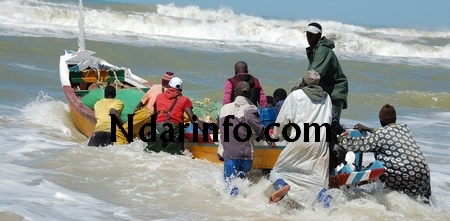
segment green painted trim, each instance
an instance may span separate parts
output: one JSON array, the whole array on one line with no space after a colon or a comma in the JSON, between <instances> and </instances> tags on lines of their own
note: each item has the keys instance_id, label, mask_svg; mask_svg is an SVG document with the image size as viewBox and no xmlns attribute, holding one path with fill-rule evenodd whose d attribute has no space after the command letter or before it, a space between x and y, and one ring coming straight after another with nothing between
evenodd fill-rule
<instances>
[{"instance_id":1,"label":"green painted trim","mask_svg":"<svg viewBox=\"0 0 450 221\"><path fill-rule=\"evenodd\" d=\"M83 76L83 71L69 71L69 79L71 83L85 83L82 76ZM125 80L125 71L123 70L117 70L116 73L117 77L119 81L124 82ZM108 70L109 78L108 76L107 82L114 82L115 80L114 74L112 70Z\"/></svg>"},{"instance_id":2,"label":"green painted trim","mask_svg":"<svg viewBox=\"0 0 450 221\"><path fill-rule=\"evenodd\" d=\"M91 82L85 82L83 78L71 78L71 82L74 83L93 83ZM108 77L107 81L105 82L113 82L115 81L115 77ZM125 78L123 77L118 77L118 79L120 82L124 82Z\"/></svg>"}]
</instances>

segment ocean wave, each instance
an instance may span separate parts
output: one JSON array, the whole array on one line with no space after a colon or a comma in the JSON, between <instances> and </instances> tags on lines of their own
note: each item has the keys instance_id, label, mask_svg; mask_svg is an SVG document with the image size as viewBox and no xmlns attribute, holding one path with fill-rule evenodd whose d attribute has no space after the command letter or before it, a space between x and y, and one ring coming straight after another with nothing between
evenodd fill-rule
<instances>
[{"instance_id":1,"label":"ocean wave","mask_svg":"<svg viewBox=\"0 0 450 221\"><path fill-rule=\"evenodd\" d=\"M376 105L381 106L387 103L391 103L395 106L409 107L414 108L428 108L446 110L450 110L450 93L443 92L439 93L420 91L409 90L405 91L399 91L395 93L388 94L380 93L367 93L349 94L351 102L363 104L368 105Z\"/></svg>"},{"instance_id":2,"label":"ocean wave","mask_svg":"<svg viewBox=\"0 0 450 221\"><path fill-rule=\"evenodd\" d=\"M85 21L86 36L94 36L107 41L122 41L126 38L133 37L128 41L136 43L158 42L163 43L174 42L180 45L192 44L209 45L224 45L284 51L303 51L307 44L306 38L303 32L309 21L305 20L292 20L270 19L242 14L236 14L230 7L222 7L216 10L210 9L203 9L197 6L178 7L173 4L166 5L146 6L147 11L138 7L123 6L119 5L85 7L86 14ZM335 41L337 53L370 56L379 56L415 58L435 58L448 59L450 55L450 31L430 31L413 29L391 28L376 28L360 26L333 21L319 21L324 28L324 35ZM78 29L78 10L77 5L31 0L15 1L7 0L1 2L0 15L0 29L7 30L6 34L20 36L25 35L48 36L64 38L74 38Z\"/></svg>"},{"instance_id":3,"label":"ocean wave","mask_svg":"<svg viewBox=\"0 0 450 221\"><path fill-rule=\"evenodd\" d=\"M35 99L28 103L23 107L19 108L20 114L19 116L13 116L13 119L17 118L21 119L16 122L25 123L34 128L39 128L45 133L52 136L64 139L82 140L86 139L76 128L69 114L67 105L60 101L56 100L48 95L47 93L40 91Z\"/></svg>"}]
</instances>

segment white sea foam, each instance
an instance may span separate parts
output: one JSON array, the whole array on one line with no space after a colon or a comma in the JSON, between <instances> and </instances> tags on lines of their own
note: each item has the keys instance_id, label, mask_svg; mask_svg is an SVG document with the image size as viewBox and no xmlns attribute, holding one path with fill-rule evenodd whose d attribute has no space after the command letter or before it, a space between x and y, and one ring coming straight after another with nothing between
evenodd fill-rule
<instances>
[{"instance_id":1,"label":"white sea foam","mask_svg":"<svg viewBox=\"0 0 450 221\"><path fill-rule=\"evenodd\" d=\"M19 64L15 63L16 64L8 64L6 65L16 66L20 67L24 69L33 70L46 72L49 71L41 68L39 68L38 67L31 65L23 64Z\"/></svg>"},{"instance_id":2,"label":"white sea foam","mask_svg":"<svg viewBox=\"0 0 450 221\"><path fill-rule=\"evenodd\" d=\"M16 122L19 124L25 124L39 130L43 133L47 133L57 137L76 140L85 139L84 136L79 133L75 127L68 112L68 108L66 104L60 101L58 101L49 96L45 92L40 91L35 99L20 109L23 116ZM34 137L28 138L26 134L18 134L20 140L33 140Z\"/></svg>"},{"instance_id":3,"label":"white sea foam","mask_svg":"<svg viewBox=\"0 0 450 221\"><path fill-rule=\"evenodd\" d=\"M86 8L85 20L86 38L107 41L118 41L136 44L174 44L178 46L189 45L208 47L216 47L221 45L233 47L244 47L251 50L262 48L268 50L292 52L302 50L308 45L303 30L310 21L302 20L283 20L269 19L241 14L235 14L229 7L223 7L217 10L202 9L196 6L179 7L170 5L157 5L157 12L114 11L110 9L106 10ZM374 28L359 26L333 21L319 21L324 28L324 35L334 40L336 45L336 52L355 58L381 59L385 56L390 57L422 58L413 61L428 64L423 58L448 59L450 55L450 44L435 44L433 39L439 39L443 42L450 40L450 31L429 31L413 29L389 28ZM48 36L66 38L74 38L78 30L78 12L77 5L60 4L37 1L24 0L19 2L15 1L4 1L0 10L0 29L5 30L2 35L31 36ZM440 61L436 64L448 63Z\"/></svg>"},{"instance_id":4,"label":"white sea foam","mask_svg":"<svg viewBox=\"0 0 450 221\"><path fill-rule=\"evenodd\" d=\"M52 157L56 149L60 151L74 147L78 144L69 140L68 134L60 130L64 126L64 122L57 120L65 117L64 112L50 112L53 116L48 116L38 121L39 113L34 117L27 118L28 113L32 113L31 110L43 109L48 111L52 108L57 109L56 101L47 96L46 100L39 97L22 109L5 106L0 106L1 119L0 124L0 135L2 142L0 150L0 172L1 176L0 185L0 197L3 201L0 205L0 211L4 211L21 216L26 220L91 220L95 217L99 219L118 219L114 213L120 214L126 212L125 208L101 201L87 194L67 189L48 180L46 176L59 173L54 168L60 166ZM0 213L0 220L4 220L4 216ZM62 125L55 127L55 121ZM59 137L53 134L61 133Z\"/></svg>"}]
</instances>

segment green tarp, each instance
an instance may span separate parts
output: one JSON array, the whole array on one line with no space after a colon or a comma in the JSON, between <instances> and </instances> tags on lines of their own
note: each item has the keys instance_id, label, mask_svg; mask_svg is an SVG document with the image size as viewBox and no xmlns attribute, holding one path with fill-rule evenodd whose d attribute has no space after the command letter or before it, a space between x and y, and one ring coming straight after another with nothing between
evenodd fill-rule
<instances>
[{"instance_id":1,"label":"green tarp","mask_svg":"<svg viewBox=\"0 0 450 221\"><path fill-rule=\"evenodd\" d=\"M124 102L124 108L122 111L121 118L125 121L129 120L127 114L132 114L135 108L145 94L137 89L133 88L131 89L126 89L116 90L116 98ZM204 99L191 99L194 107L193 112L199 117L203 118L210 115L214 119L216 119L218 115L218 111L221 107L221 103L209 100L207 103ZM99 88L94 90L89 91L89 93L82 97L81 102L85 105L91 109L93 109L96 102L104 97L104 88Z\"/></svg>"},{"instance_id":2,"label":"green tarp","mask_svg":"<svg viewBox=\"0 0 450 221\"><path fill-rule=\"evenodd\" d=\"M133 88L134 89L126 89L116 90L116 99L117 99L121 100L124 104L124 108L122 112L121 116L124 121L128 121L128 115L126 114L131 114L133 113L135 108L140 101L144 95L145 93ZM81 102L85 105L91 109L93 109L96 102L101 99L104 98L104 89L102 88L97 88L99 89L91 90L89 93L82 97Z\"/></svg>"}]
</instances>

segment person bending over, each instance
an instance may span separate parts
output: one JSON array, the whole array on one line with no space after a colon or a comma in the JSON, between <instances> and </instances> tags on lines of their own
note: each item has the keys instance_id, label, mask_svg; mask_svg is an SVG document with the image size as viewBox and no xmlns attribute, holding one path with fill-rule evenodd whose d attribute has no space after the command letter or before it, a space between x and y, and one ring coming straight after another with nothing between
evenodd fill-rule
<instances>
[{"instance_id":1,"label":"person bending over","mask_svg":"<svg viewBox=\"0 0 450 221\"><path fill-rule=\"evenodd\" d=\"M152 134L156 137L150 139L148 146L144 149L147 153L151 151L158 152L163 151L172 154L181 154L183 150L183 142L184 138L179 137L179 131L184 130L183 117L183 112L186 112L191 122L198 123L199 128L203 131L203 121L198 120L192 111L193 107L191 100L182 94L182 87L183 83L181 79L177 77L175 77L170 80L169 84L170 88L166 89L163 93L157 95L154 105L154 110L157 115L156 122L156 134ZM161 137L164 136L164 139Z\"/></svg>"},{"instance_id":2,"label":"person bending over","mask_svg":"<svg viewBox=\"0 0 450 221\"><path fill-rule=\"evenodd\" d=\"M106 146L111 144L111 116L108 114L113 114L118 120L121 125L124 125L124 122L120 115L124 106L124 104L121 100L115 99L116 95L116 89L112 86L106 86L104 90L104 98L96 102L94 106L94 110L96 121L96 125L93 133L88 143L88 146Z\"/></svg>"},{"instance_id":3,"label":"person bending over","mask_svg":"<svg viewBox=\"0 0 450 221\"><path fill-rule=\"evenodd\" d=\"M315 70L310 70L305 75L303 79L304 84L299 89L295 90L288 95L282 106L276 121L281 126L275 126L272 138L277 139L284 140L283 130L289 129L287 135L291 140L287 144L280 154L270 174L270 180L273 184L275 191L269 196L269 203L275 203L283 199L286 194L302 208L307 208L312 207L316 202L320 203L325 207L329 206L329 198L326 188L328 187L329 175L329 144L326 139L328 131L324 125L331 124L332 118L332 105L330 97L318 84L320 80L320 76ZM312 123L316 123L320 131L316 130ZM318 132L321 140L315 140ZM291 125L299 127L299 131ZM304 126L307 122L311 126ZM294 138L300 133L300 137ZM307 128L310 132L305 132Z\"/></svg>"},{"instance_id":4,"label":"person bending over","mask_svg":"<svg viewBox=\"0 0 450 221\"><path fill-rule=\"evenodd\" d=\"M426 203L429 203L429 198L431 195L430 174L430 170L425 158L413 136L409 127L403 123L396 123L397 116L394 106L387 104L380 109L379 118L382 128L370 128L361 124L355 124L354 129L372 132L369 136L360 138L352 137L347 137L348 133L345 133L339 137L339 144L348 151L374 152L377 160L383 163L387 170L379 179L385 184L385 188L404 193L412 197L419 198Z\"/></svg>"},{"instance_id":5,"label":"person bending over","mask_svg":"<svg viewBox=\"0 0 450 221\"><path fill-rule=\"evenodd\" d=\"M221 108L219 113L220 139L221 140L220 144L223 148L222 158L224 159L224 175L227 191L234 196L239 194L238 188L233 186L232 183L235 178L244 179L252 167L253 159L253 149L255 137L254 132L260 139L265 140L264 133L264 127L260 120L257 107L247 98L250 96L250 86L246 81L241 81L236 85L235 92L236 98L233 103L226 104ZM271 142L267 142L273 149L276 146ZM234 132L235 130L238 131L237 138ZM249 133L250 135L249 139L245 139Z\"/></svg>"}]
</instances>

